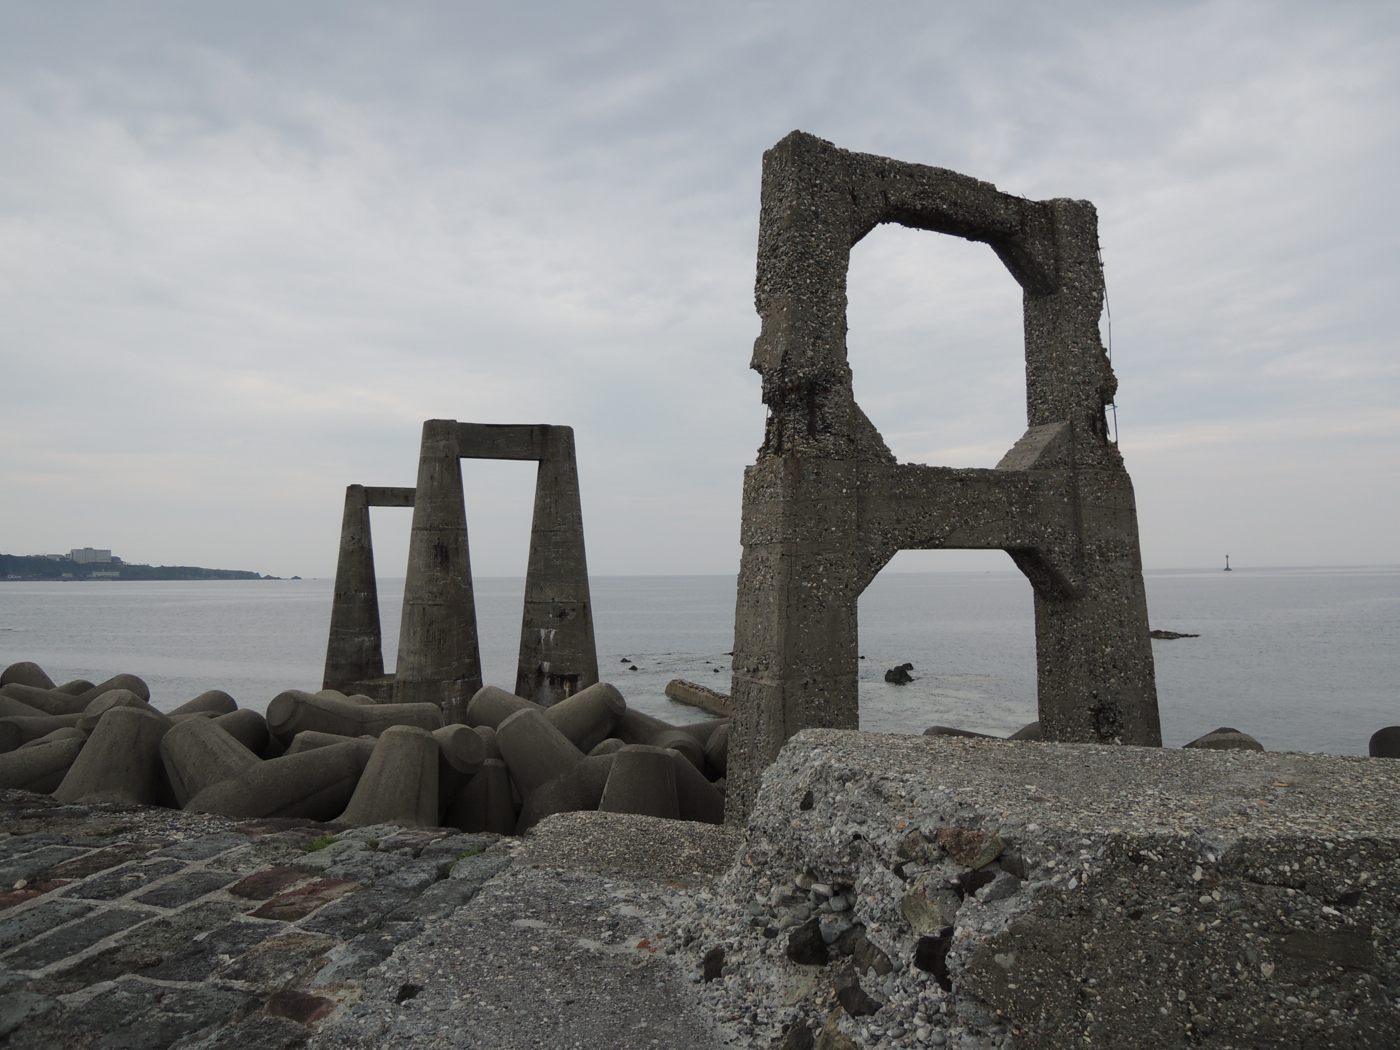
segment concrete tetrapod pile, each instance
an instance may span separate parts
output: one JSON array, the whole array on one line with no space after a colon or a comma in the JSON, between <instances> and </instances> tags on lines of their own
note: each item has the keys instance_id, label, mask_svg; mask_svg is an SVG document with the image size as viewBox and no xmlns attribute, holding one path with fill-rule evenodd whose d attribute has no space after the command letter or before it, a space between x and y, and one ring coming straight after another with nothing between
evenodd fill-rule
<instances>
[{"instance_id":1,"label":"concrete tetrapod pile","mask_svg":"<svg viewBox=\"0 0 1400 1050\"><path fill-rule=\"evenodd\" d=\"M378 703L365 696L287 690L271 700L266 715L238 706L229 694L213 689L166 713L150 705L148 685L135 675L121 674L99 685L81 681L57 685L34 663L18 663L0 673L0 786L47 793L64 802L124 801L246 818L301 818L365 826L384 823L413 827L453 826L465 831L523 833L548 814L594 809L722 823L729 722L717 719L678 727L629 708L614 686L599 682L547 708L488 685L466 706L465 723L444 724L442 709L433 703Z\"/></svg>"}]
</instances>

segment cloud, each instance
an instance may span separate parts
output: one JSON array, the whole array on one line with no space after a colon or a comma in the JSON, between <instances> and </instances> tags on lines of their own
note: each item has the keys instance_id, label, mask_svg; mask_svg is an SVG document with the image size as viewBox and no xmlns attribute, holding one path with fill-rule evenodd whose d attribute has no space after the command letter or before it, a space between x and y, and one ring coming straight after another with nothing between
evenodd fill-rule
<instances>
[{"instance_id":1,"label":"cloud","mask_svg":"<svg viewBox=\"0 0 1400 1050\"><path fill-rule=\"evenodd\" d=\"M330 573L345 483L411 484L420 420L435 417L574 425L594 572L732 572L737 565L740 476L761 438L763 411L749 359L760 153L798 125L845 146L963 170L1021 195L1089 197L1098 205L1109 283L1125 448L1143 507L1144 546L1179 564L1218 545L1197 518L1152 493L1180 493L1179 472L1206 450L1250 446L1254 459L1213 465L1222 501L1270 462L1394 521L1400 497L1376 495L1366 478L1395 466L1392 405L1400 402L1389 301L1397 270L1395 195L1398 16L1386 5L1197 5L1181 8L940 11L898 3L874 17L826 3L693 8L629 4L538 11L475 5L247 5L12 6L0 46L0 125L9 157L0 175L0 306L6 319L0 484L10 498L0 548L20 552L86 543L140 556L309 575ZM850 346L858 398L903 457L990 466L1024 428L1019 291L986 247L906 231L878 230L855 250L851 275ZM505 468L473 476L471 501L478 572L519 572L531 478ZM1300 524L1279 560L1318 561L1315 505L1278 495ZM406 530L386 522L380 565L400 564ZM1377 537L1354 557L1382 561L1390 548Z\"/></svg>"}]
</instances>

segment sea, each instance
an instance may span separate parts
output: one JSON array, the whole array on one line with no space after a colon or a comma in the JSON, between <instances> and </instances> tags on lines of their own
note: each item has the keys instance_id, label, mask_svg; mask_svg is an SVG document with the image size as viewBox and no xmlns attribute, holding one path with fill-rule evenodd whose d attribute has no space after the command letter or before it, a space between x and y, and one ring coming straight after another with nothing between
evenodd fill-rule
<instances>
[{"instance_id":1,"label":"sea","mask_svg":"<svg viewBox=\"0 0 1400 1050\"><path fill-rule=\"evenodd\" d=\"M1200 636L1152 643L1165 744L1176 746L1222 725L1255 735L1268 749L1364 755L1372 732L1400 721L1400 566L1154 571L1145 574L1151 626ZM155 706L168 710L207 689L224 689L245 706L260 710L281 690L320 688L332 597L332 580L0 582L0 668L21 659L38 662L57 682L79 678L100 681L120 671L138 674L150 685ZM904 573L885 570L862 596L859 609L861 729L915 734L934 724L1007 735L1035 718L1035 660L1032 599L1029 583L1014 570ZM728 692L735 597L733 576L601 576L590 579L601 678L616 685L632 706L676 723L703 716L664 697L666 682L680 677ZM520 578L477 578L474 589L485 681L510 690L514 683L523 590ZM393 669L403 580L379 580L386 669ZM914 682L901 686L884 682L887 668L912 662Z\"/></svg>"}]
</instances>

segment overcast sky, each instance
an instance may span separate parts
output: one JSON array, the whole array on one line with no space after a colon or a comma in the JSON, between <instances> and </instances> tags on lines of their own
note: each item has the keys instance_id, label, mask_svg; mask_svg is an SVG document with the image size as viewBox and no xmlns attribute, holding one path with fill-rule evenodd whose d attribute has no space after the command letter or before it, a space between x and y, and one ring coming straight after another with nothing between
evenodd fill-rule
<instances>
[{"instance_id":1,"label":"overcast sky","mask_svg":"<svg viewBox=\"0 0 1400 1050\"><path fill-rule=\"evenodd\" d=\"M1389 3L1030 4L616 3L577 4L57 3L0 3L0 553L109 547L128 561L195 564L317 577L333 574L344 485L413 485L423 419L570 424L576 430L590 568L594 574L736 572L741 478L761 439L764 410L748 362L758 326L752 291L762 151L797 127L849 148L956 169L1028 198L1083 197L1097 204L1108 283L1122 450L1136 487L1147 567L1245 565L1395 563L1400 504L1400 234L1400 5ZM987 247L888 225L853 251L848 337L858 399L903 461L991 467L1025 428L1019 290ZM523 573L534 477L530 464L465 464L473 568L482 576ZM410 511L374 512L379 573L403 575ZM942 552L906 566L961 567L987 563Z\"/></svg>"}]
</instances>

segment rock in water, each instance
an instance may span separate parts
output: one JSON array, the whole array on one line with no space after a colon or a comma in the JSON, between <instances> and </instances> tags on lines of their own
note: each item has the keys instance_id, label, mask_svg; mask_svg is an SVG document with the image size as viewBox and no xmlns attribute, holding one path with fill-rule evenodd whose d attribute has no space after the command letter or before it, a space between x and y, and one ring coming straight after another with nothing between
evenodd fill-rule
<instances>
[{"instance_id":1,"label":"rock in water","mask_svg":"<svg viewBox=\"0 0 1400 1050\"><path fill-rule=\"evenodd\" d=\"M902 685L910 683L914 680L910 673L913 668L913 663L905 663L889 669L885 673L884 678L887 683Z\"/></svg>"}]
</instances>

